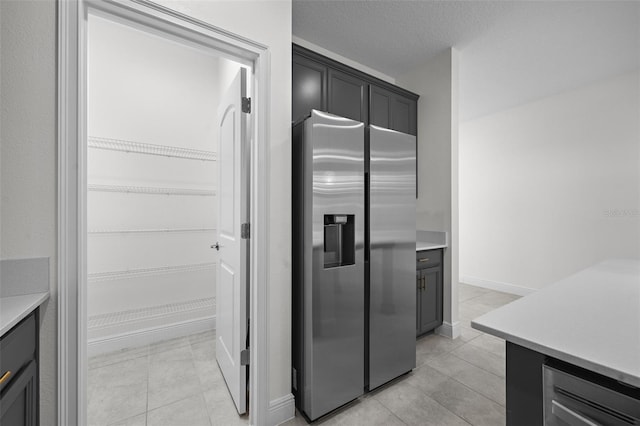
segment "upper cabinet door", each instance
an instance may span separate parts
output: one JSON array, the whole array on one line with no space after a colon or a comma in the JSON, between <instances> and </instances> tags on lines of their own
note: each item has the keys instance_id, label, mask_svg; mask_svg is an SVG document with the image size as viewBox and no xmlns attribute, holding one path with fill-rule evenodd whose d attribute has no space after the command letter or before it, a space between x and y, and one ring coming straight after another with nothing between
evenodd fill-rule
<instances>
[{"instance_id":1,"label":"upper cabinet door","mask_svg":"<svg viewBox=\"0 0 640 426\"><path fill-rule=\"evenodd\" d=\"M366 125L371 124L417 136L417 101L419 96L402 88L381 80L302 47L294 44L292 58L292 121L297 121L307 116L313 108L362 122Z\"/></svg>"},{"instance_id":2,"label":"upper cabinet door","mask_svg":"<svg viewBox=\"0 0 640 426\"><path fill-rule=\"evenodd\" d=\"M370 85L370 102L369 115L371 124L409 134L413 135L417 135L417 125L416 121L417 109L417 101L377 86Z\"/></svg>"},{"instance_id":3,"label":"upper cabinet door","mask_svg":"<svg viewBox=\"0 0 640 426\"><path fill-rule=\"evenodd\" d=\"M395 94L393 100L391 111L391 124L390 128L397 131L413 135L417 135L417 125L416 121L417 111L417 101Z\"/></svg>"},{"instance_id":4,"label":"upper cabinet door","mask_svg":"<svg viewBox=\"0 0 640 426\"><path fill-rule=\"evenodd\" d=\"M292 62L292 122L298 121L308 115L313 108L322 111L327 111L327 67L317 62L298 55L293 55Z\"/></svg>"},{"instance_id":5,"label":"upper cabinet door","mask_svg":"<svg viewBox=\"0 0 640 426\"><path fill-rule=\"evenodd\" d=\"M368 124L368 118L367 109L368 101L367 84L366 82L348 74L332 69L328 69L328 88L329 92L328 97L328 112Z\"/></svg>"},{"instance_id":6,"label":"upper cabinet door","mask_svg":"<svg viewBox=\"0 0 640 426\"><path fill-rule=\"evenodd\" d=\"M370 84L370 107L369 112L370 124L371 124L386 128L391 128L391 116L392 106L394 101L392 92Z\"/></svg>"}]
</instances>

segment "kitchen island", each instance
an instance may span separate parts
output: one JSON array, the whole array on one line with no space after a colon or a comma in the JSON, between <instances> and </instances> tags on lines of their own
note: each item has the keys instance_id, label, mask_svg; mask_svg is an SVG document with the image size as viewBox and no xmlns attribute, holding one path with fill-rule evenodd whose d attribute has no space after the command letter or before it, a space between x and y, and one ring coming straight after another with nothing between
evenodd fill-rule
<instances>
[{"instance_id":1,"label":"kitchen island","mask_svg":"<svg viewBox=\"0 0 640 426\"><path fill-rule=\"evenodd\" d=\"M587 376L588 382L595 381L606 387L614 388L632 399L640 400L640 261L617 259L602 262L568 277L558 282L473 320L471 324L473 328L507 340L507 425L543 425L543 365L557 365L570 370L578 376ZM576 410L568 410L572 416Z\"/></svg>"}]
</instances>

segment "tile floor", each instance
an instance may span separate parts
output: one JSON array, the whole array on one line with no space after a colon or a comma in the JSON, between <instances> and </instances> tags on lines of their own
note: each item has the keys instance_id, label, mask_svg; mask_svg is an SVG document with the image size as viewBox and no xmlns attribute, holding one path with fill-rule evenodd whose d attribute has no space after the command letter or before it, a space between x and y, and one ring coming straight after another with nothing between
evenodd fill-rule
<instances>
[{"instance_id":1,"label":"tile floor","mask_svg":"<svg viewBox=\"0 0 640 426\"><path fill-rule=\"evenodd\" d=\"M476 426L505 426L505 344L502 340L470 328L470 320L518 298L512 295L463 284L459 285L459 312L462 329L461 337L453 340L432 334L419 338L417 342L417 368L410 373L385 386L362 397L316 423L330 425L373 425ZM307 425L297 412L296 417L284 425L291 426Z\"/></svg>"},{"instance_id":2,"label":"tile floor","mask_svg":"<svg viewBox=\"0 0 640 426\"><path fill-rule=\"evenodd\" d=\"M88 383L88 424L92 426L189 426L248 425L248 416L238 416L235 408L215 360L215 333L211 331L146 346L93 357L89 360Z\"/></svg>"},{"instance_id":3,"label":"tile floor","mask_svg":"<svg viewBox=\"0 0 640 426\"><path fill-rule=\"evenodd\" d=\"M505 341L470 328L470 320L519 297L461 283L459 297L462 335L454 340L431 334L417 340L417 369L381 389L365 395L317 423L331 425L433 425L438 426L461 425L505 425ZM88 421L90 426L188 426L247 425L249 417L237 414L215 360L215 333L207 332L138 348L95 357L89 360L88 389ZM288 426L307 425L297 412L296 417L284 424Z\"/></svg>"}]
</instances>

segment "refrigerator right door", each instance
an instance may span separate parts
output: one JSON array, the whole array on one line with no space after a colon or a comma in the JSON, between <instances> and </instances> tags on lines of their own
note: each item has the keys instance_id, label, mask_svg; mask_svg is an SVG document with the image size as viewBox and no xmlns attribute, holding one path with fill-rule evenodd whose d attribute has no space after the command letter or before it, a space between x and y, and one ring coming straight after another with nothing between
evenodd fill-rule
<instances>
[{"instance_id":1,"label":"refrigerator right door","mask_svg":"<svg viewBox=\"0 0 640 426\"><path fill-rule=\"evenodd\" d=\"M416 140L414 136L371 125L369 129L370 153L369 193L370 217L370 269L369 342L369 390L374 389L416 367L416 341L415 332L416 310L415 269L416 231Z\"/></svg>"}]
</instances>

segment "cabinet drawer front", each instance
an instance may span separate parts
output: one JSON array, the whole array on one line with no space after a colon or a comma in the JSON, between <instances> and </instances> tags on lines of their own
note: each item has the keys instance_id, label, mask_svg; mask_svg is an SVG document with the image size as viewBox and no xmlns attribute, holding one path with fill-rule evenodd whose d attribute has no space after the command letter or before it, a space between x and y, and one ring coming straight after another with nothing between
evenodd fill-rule
<instances>
[{"instance_id":1,"label":"cabinet drawer front","mask_svg":"<svg viewBox=\"0 0 640 426\"><path fill-rule=\"evenodd\" d=\"M5 377L5 381L0 385L0 389L4 389L18 374L21 369L33 359L35 359L36 343L36 324L35 315L31 314L19 324L2 337L0 341L0 377Z\"/></svg>"},{"instance_id":2,"label":"cabinet drawer front","mask_svg":"<svg viewBox=\"0 0 640 426\"><path fill-rule=\"evenodd\" d=\"M422 269L426 268L440 265L442 262L442 249L437 249L435 250L431 250L419 251L416 255L417 261L416 265L417 269Z\"/></svg>"}]
</instances>

